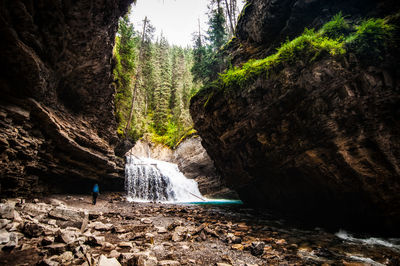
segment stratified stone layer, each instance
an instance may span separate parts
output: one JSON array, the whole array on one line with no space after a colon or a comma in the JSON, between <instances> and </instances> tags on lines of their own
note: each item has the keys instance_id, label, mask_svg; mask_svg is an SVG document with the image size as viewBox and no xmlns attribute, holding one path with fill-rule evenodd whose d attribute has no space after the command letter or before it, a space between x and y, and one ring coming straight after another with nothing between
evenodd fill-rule
<instances>
[{"instance_id":1,"label":"stratified stone layer","mask_svg":"<svg viewBox=\"0 0 400 266\"><path fill-rule=\"evenodd\" d=\"M384 62L375 66L362 64L352 53L339 60L329 58L307 65L300 61L267 78L263 75L242 89L204 91L191 99L191 112L196 128L203 141L203 145L228 184L238 191L241 199L250 205L274 210L289 216L295 216L313 223L336 227L351 226L355 229L381 230L391 234L399 234L400 214L400 89L398 51L390 51L394 54L387 55ZM300 33L298 29L313 26L309 22L324 18L320 15L331 10L332 1L264 1L252 0L242 16L237 30L238 34L236 42L241 43L234 52L237 63L269 51L288 26L289 36ZM376 8L359 7L357 1L337 2L355 17L361 14L376 14L388 8L392 1L382 1ZM266 37L259 32L269 32L273 24L278 34ZM302 10L305 21L298 20L298 25L291 23Z\"/></svg>"},{"instance_id":2,"label":"stratified stone layer","mask_svg":"<svg viewBox=\"0 0 400 266\"><path fill-rule=\"evenodd\" d=\"M0 150L1 154L0 165L1 196L21 194L30 195L47 191L65 191L78 192L89 191L93 182L100 182L112 186L122 186L123 180L121 162L115 157L113 147L118 141L115 131L116 126L113 111L113 101L114 89L111 85L112 79L112 50L119 17L127 11L130 0L87 1L35 1L8 0L0 2L0 32L1 36L0 51L0 100Z\"/></svg>"}]
</instances>

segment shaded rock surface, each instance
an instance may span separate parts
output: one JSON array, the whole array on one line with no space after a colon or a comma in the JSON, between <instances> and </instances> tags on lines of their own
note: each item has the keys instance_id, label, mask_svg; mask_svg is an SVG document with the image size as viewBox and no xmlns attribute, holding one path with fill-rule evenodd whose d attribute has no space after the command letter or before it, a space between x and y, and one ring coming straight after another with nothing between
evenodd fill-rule
<instances>
[{"instance_id":1,"label":"shaded rock surface","mask_svg":"<svg viewBox=\"0 0 400 266\"><path fill-rule=\"evenodd\" d=\"M213 162L201 144L201 138L198 136L194 136L186 139L178 145L178 146L174 151L174 156L173 160L178 166L181 172L188 178L195 179L198 184L200 192L205 196L212 198L229 198L233 199L238 198L237 193L228 188L227 184L223 180L215 167Z\"/></svg>"},{"instance_id":2,"label":"shaded rock surface","mask_svg":"<svg viewBox=\"0 0 400 266\"><path fill-rule=\"evenodd\" d=\"M197 136L193 136L188 138L187 138L178 145L176 149L172 150L165 146L160 144L155 144L145 139L139 140L131 150L127 154L139 157L148 157L177 164L179 169L187 178L194 179L198 183L199 189L203 196L211 198L229 198L234 199L238 197L235 191L228 188L221 178L216 169L213 162L201 144L201 138Z\"/></svg>"},{"instance_id":3,"label":"shaded rock surface","mask_svg":"<svg viewBox=\"0 0 400 266\"><path fill-rule=\"evenodd\" d=\"M398 119L400 112L400 89L398 52L392 51L381 64L374 66L363 65L351 53L338 61L328 58L306 66L300 61L267 78L261 76L242 90L232 88L229 92L215 91L204 91L191 99L191 112L195 126L203 140L203 144L225 181L235 188L242 200L254 206L272 209L289 216L295 216L316 224L327 224L334 227L351 226L360 230L367 229L399 234L400 212L400 124ZM237 39L242 45L236 51L237 61L246 60L250 55L256 57L267 53L281 40L279 36L296 36L306 27L314 26L313 21L324 22L343 7L343 14L388 14L397 10L398 4L391 1L370 2L358 1L264 1L252 0L239 22ZM278 38L272 38L273 34L277 34Z\"/></svg>"},{"instance_id":4,"label":"shaded rock surface","mask_svg":"<svg viewBox=\"0 0 400 266\"><path fill-rule=\"evenodd\" d=\"M400 9L400 3L395 0L376 1L372 0L339 0L335 1L317 0L310 1L304 0L284 0L280 1L272 0L251 0L247 2L238 22L235 37L231 42L229 52L233 60L234 65L246 61L250 58L263 58L270 54L275 52L275 49L288 39L292 39L300 35L304 30L304 28L318 28L328 21L335 15L341 11L345 16L350 16L356 20L372 16L383 17Z\"/></svg>"},{"instance_id":5,"label":"shaded rock surface","mask_svg":"<svg viewBox=\"0 0 400 266\"><path fill-rule=\"evenodd\" d=\"M123 187L122 170L123 162L115 157L113 147L118 141L115 131L115 119L113 113L113 101L114 89L111 85L112 53L118 18L125 13L131 0L93 1L17 1L1 1L0 6L1 49L0 60L0 153L0 191L2 196L42 193L48 191L89 190L94 180L107 183L109 188Z\"/></svg>"}]
</instances>

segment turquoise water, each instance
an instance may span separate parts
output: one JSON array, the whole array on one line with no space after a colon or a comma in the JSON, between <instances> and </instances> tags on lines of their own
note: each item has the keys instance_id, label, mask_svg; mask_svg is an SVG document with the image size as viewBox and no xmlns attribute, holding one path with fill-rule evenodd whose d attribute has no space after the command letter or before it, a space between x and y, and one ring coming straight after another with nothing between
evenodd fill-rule
<instances>
[{"instance_id":1,"label":"turquoise water","mask_svg":"<svg viewBox=\"0 0 400 266\"><path fill-rule=\"evenodd\" d=\"M240 200L219 199L210 199L205 201L186 202L180 204L187 205L240 205L244 203Z\"/></svg>"}]
</instances>

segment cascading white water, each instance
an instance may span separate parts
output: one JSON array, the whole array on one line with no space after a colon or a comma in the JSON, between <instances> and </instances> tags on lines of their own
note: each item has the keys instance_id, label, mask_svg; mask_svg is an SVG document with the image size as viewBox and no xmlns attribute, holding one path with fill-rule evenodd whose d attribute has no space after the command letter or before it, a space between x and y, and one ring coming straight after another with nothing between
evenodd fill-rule
<instances>
[{"instance_id":1,"label":"cascading white water","mask_svg":"<svg viewBox=\"0 0 400 266\"><path fill-rule=\"evenodd\" d=\"M125 168L125 188L129 201L156 202L186 202L199 201L203 198L200 192L196 181L186 178L179 170L176 164L174 164L149 158L140 158L133 156L128 156Z\"/></svg>"}]
</instances>

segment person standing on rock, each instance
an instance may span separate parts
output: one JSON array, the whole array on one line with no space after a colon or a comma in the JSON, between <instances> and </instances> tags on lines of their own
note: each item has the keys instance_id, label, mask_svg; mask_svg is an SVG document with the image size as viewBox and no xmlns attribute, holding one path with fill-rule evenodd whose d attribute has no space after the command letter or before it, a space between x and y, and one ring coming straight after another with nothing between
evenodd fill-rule
<instances>
[{"instance_id":1,"label":"person standing on rock","mask_svg":"<svg viewBox=\"0 0 400 266\"><path fill-rule=\"evenodd\" d=\"M92 194L93 198L93 205L96 205L96 201L99 194L99 187L97 183L96 183L93 188Z\"/></svg>"}]
</instances>

